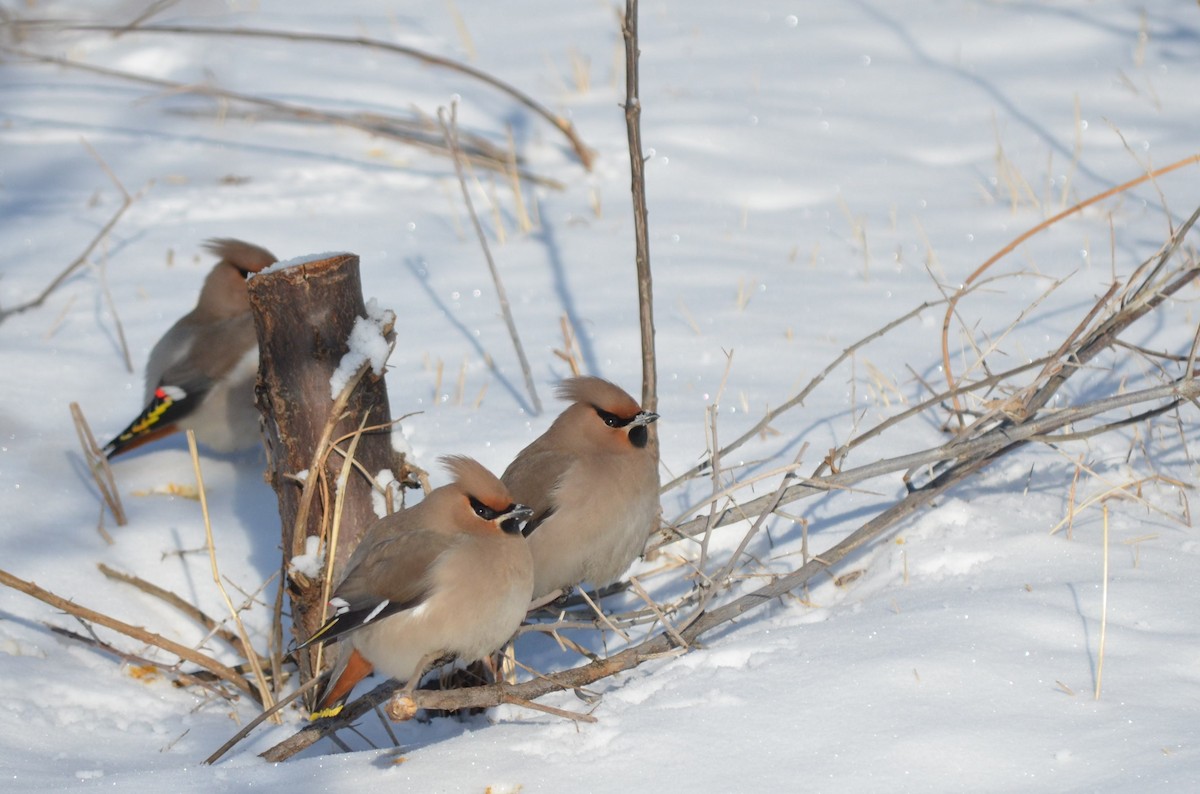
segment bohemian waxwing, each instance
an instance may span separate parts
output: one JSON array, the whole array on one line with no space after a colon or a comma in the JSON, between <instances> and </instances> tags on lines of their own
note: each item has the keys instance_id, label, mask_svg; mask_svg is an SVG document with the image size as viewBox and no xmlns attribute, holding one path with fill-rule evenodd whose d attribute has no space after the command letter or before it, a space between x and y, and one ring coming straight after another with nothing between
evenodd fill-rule
<instances>
[{"instance_id":1,"label":"bohemian waxwing","mask_svg":"<svg viewBox=\"0 0 1200 794\"><path fill-rule=\"evenodd\" d=\"M176 322L155 345L147 362L145 409L128 427L103 448L108 459L178 430L194 429L199 442L220 453L253 446L259 439L258 418L253 393L258 364L257 338L250 309L246 278L274 263L276 258L263 248L234 239L212 239L204 247L221 258L204 281L196 307Z\"/></svg>"},{"instance_id":2,"label":"bohemian waxwing","mask_svg":"<svg viewBox=\"0 0 1200 794\"><path fill-rule=\"evenodd\" d=\"M338 657L314 718L334 715L356 684L375 668L413 688L431 662L449 655L471 663L500 648L516 631L525 616L533 588L531 555L521 529L532 510L515 502L500 481L479 463L468 457L450 456L440 459L453 476L453 482L433 490L417 505L381 519L370 527L348 561L345 574L330 602L336 613L299 648L340 637Z\"/></svg>"},{"instance_id":3,"label":"bohemian waxwing","mask_svg":"<svg viewBox=\"0 0 1200 794\"><path fill-rule=\"evenodd\" d=\"M561 383L557 396L572 402L545 433L521 451L500 478L517 500L532 507L535 512L526 529L534 564L534 598L586 582L598 588L617 580L640 553L656 523L659 510L657 458L648 441L648 425L659 419L656 413L644 411L630 395L610 382L594 377L574 377Z\"/></svg>"}]
</instances>

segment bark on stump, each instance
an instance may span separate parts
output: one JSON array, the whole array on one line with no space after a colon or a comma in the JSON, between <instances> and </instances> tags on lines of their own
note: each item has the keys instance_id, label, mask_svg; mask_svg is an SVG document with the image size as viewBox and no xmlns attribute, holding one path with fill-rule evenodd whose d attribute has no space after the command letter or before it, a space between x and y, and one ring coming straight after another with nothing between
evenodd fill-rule
<instances>
[{"instance_id":1,"label":"bark on stump","mask_svg":"<svg viewBox=\"0 0 1200 794\"><path fill-rule=\"evenodd\" d=\"M307 537L321 537L321 548L328 552L326 539L332 527L336 484L346 458L335 451L325 456L319 471L311 469L334 408L330 379L348 349L347 342L357 317L366 317L357 255L340 254L254 276L247 284L261 353L255 401L262 415L267 462L266 477L276 492L280 509L283 565L290 600L293 637L300 642L316 631L324 620L323 573L314 579L289 569L289 561L306 551ZM403 458L393 449L386 382L367 368L329 436L344 452L366 416L366 426L383 428L362 433L353 459L373 476L385 468L403 479ZM333 583L367 527L378 519L372 507L372 484L360 471L351 471L345 492L334 558ZM314 676L315 648L313 653L297 654L302 684ZM302 515L305 481L315 488L306 517ZM304 483L296 477L303 470L308 472Z\"/></svg>"}]
</instances>

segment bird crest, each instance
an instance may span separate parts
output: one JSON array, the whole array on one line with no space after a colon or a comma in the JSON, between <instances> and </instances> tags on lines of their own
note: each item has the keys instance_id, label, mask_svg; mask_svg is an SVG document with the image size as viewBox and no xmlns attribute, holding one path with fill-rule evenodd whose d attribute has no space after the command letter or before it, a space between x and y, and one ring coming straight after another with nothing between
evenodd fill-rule
<instances>
[{"instance_id":1,"label":"bird crest","mask_svg":"<svg viewBox=\"0 0 1200 794\"><path fill-rule=\"evenodd\" d=\"M637 401L621 388L610 382L600 378L589 376L582 376L565 380L560 384L556 393L562 399L577 403L585 403L623 418L629 418L637 414L642 410Z\"/></svg>"}]
</instances>

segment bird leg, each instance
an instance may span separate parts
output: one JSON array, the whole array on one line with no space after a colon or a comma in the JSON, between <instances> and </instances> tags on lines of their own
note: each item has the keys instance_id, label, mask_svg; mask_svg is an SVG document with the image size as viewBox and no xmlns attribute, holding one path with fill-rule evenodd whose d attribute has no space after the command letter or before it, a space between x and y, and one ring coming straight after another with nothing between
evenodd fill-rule
<instances>
[{"instance_id":1,"label":"bird leg","mask_svg":"<svg viewBox=\"0 0 1200 794\"><path fill-rule=\"evenodd\" d=\"M400 722L412 719L419 709L412 698L412 693L419 684L424 674L432 663L446 655L443 651L436 651L427 654L420 659L404 687L392 696L385 708L387 715L394 721Z\"/></svg>"}]
</instances>

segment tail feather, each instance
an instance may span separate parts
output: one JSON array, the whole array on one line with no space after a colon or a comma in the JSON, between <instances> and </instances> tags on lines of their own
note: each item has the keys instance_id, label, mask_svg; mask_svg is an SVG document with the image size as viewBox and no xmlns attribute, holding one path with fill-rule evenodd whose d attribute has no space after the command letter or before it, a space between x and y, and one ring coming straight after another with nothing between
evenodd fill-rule
<instances>
[{"instance_id":1,"label":"tail feather","mask_svg":"<svg viewBox=\"0 0 1200 794\"><path fill-rule=\"evenodd\" d=\"M364 678L373 672L373 665L355 649L352 649L344 664L340 665L340 669L336 669L332 678L321 698L316 709L310 716L309 720L315 720L335 716L341 711L345 702L356 685Z\"/></svg>"}]
</instances>

